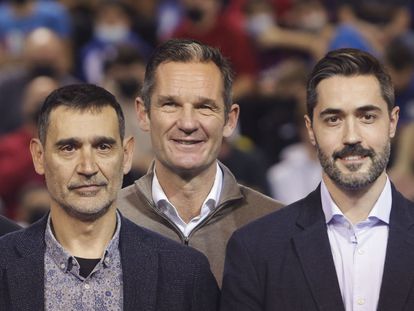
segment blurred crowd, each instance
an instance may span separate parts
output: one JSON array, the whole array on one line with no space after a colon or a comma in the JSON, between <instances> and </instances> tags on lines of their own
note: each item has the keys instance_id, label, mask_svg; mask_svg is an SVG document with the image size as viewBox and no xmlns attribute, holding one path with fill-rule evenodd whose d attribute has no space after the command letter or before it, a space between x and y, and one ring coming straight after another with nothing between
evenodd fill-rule
<instances>
[{"instance_id":1,"label":"blurred crowd","mask_svg":"<svg viewBox=\"0 0 414 311\"><path fill-rule=\"evenodd\" d=\"M237 134L223 143L220 160L231 169L239 181L286 203L296 201L315 188L321 177L321 170L313 147L309 144L304 127L306 81L308 73L317 59L330 50L343 47L354 47L370 52L383 61L392 77L395 86L396 104L401 107L399 133L395 140L389 175L401 192L414 201L414 4L407 0L138 0L2 0L0 7L0 213L27 225L37 219L48 209L48 198L43 179L34 172L28 146L30 138L36 135L36 118L44 97L56 87L77 82L95 83L106 88L117 96L125 113L128 133L136 137L136 148L133 169L124 182L126 186L145 173L152 160L152 153L149 137L138 128L135 116L134 102L143 80L146 60L159 42L173 37L192 38L219 48L232 63L235 75L233 91L234 100L242 107Z\"/></svg>"}]
</instances>

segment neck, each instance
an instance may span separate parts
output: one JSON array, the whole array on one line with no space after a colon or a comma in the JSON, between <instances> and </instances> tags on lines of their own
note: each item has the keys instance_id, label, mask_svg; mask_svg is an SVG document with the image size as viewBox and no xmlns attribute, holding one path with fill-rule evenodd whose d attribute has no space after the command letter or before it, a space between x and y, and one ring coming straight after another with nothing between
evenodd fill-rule
<instances>
[{"instance_id":1,"label":"neck","mask_svg":"<svg viewBox=\"0 0 414 311\"><path fill-rule=\"evenodd\" d=\"M363 188L354 190L342 188L336 184L324 173L323 175L323 179L332 198L344 215L354 224L367 219L368 216L383 190L387 179L385 171L377 178L375 182Z\"/></svg>"},{"instance_id":2,"label":"neck","mask_svg":"<svg viewBox=\"0 0 414 311\"><path fill-rule=\"evenodd\" d=\"M200 173L197 173L192 176L186 175L185 177L177 174L169 170L164 166L158 162L156 166L156 173L160 184L169 201L174 205L183 221L187 223L193 218L200 215L202 204L211 190L215 180L216 170L216 161L205 170Z\"/></svg>"},{"instance_id":3,"label":"neck","mask_svg":"<svg viewBox=\"0 0 414 311\"><path fill-rule=\"evenodd\" d=\"M94 221L86 222L76 219L69 215L60 207L56 206L52 203L51 210L51 219L54 234L58 242L73 256L84 258L101 258L115 231L116 225L116 216L115 207L111 208L105 215Z\"/></svg>"}]
</instances>

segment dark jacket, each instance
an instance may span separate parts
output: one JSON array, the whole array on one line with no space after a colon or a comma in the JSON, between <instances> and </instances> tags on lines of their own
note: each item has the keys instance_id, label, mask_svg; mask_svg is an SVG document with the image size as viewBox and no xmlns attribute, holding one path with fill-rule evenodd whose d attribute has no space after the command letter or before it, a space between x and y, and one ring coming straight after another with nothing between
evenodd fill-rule
<instances>
[{"instance_id":1,"label":"dark jacket","mask_svg":"<svg viewBox=\"0 0 414 311\"><path fill-rule=\"evenodd\" d=\"M274 311L280 310L285 311L299 310L314 311L345 311L342 299L330 246L320 195L320 187L303 199L288 206L280 211L264 217L235 232L228 244L224 273L221 311L257 311L261 310ZM414 311L414 204L406 199L392 187L392 207L390 217L388 241L382 282L378 306L378 311Z\"/></svg>"},{"instance_id":2,"label":"dark jacket","mask_svg":"<svg viewBox=\"0 0 414 311\"><path fill-rule=\"evenodd\" d=\"M217 303L219 292L216 282L209 268L207 259L200 253L139 227L122 217L122 222L120 234L120 246L123 280L124 311L147 310L153 311L217 310ZM0 310L15 311L31 311L44 310L44 258L45 248L44 235L47 217L28 228L8 235L0 239Z\"/></svg>"},{"instance_id":3,"label":"dark jacket","mask_svg":"<svg viewBox=\"0 0 414 311\"><path fill-rule=\"evenodd\" d=\"M7 234L7 233L15 231L21 229L21 227L16 224L15 223L0 215L0 236Z\"/></svg>"},{"instance_id":4,"label":"dark jacket","mask_svg":"<svg viewBox=\"0 0 414 311\"><path fill-rule=\"evenodd\" d=\"M161 212L157 208L152 198L152 190L153 168L144 176L135 182L135 184L121 190L117 205L122 213L128 218L139 225L159 233L174 240L193 247L205 254L209 260L211 268L220 285L224 265L225 249L229 238L236 229L262 216L270 213L282 207L282 204L252 189L238 184L234 176L223 164L219 163L223 173L223 186L217 208L198 225L186 239L179 228Z\"/></svg>"}]
</instances>

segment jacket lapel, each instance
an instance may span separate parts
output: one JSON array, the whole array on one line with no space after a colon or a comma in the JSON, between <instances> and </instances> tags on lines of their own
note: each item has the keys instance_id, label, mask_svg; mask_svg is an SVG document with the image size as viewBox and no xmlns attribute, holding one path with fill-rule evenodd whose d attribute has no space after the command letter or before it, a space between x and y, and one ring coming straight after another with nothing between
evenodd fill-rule
<instances>
[{"instance_id":1,"label":"jacket lapel","mask_svg":"<svg viewBox=\"0 0 414 311\"><path fill-rule=\"evenodd\" d=\"M293 242L295 247L304 273L317 306L320 311L336 310L339 311L344 310L343 304L332 255L320 198L320 187L319 187L302 201L302 211L297 220L297 225L303 230L293 237Z\"/></svg>"},{"instance_id":2,"label":"jacket lapel","mask_svg":"<svg viewBox=\"0 0 414 311\"><path fill-rule=\"evenodd\" d=\"M378 306L378 310L383 311L403 310L404 305L407 299L414 280L414 208L413 204L405 199L392 187L392 206L390 218L389 235L388 239L386 257L384 266L384 270Z\"/></svg>"},{"instance_id":3,"label":"jacket lapel","mask_svg":"<svg viewBox=\"0 0 414 311\"><path fill-rule=\"evenodd\" d=\"M158 269L158 255L155 249L146 243L145 238L145 231L133 224L125 218L122 218L120 246L121 254L123 279L124 311L130 311L141 310L145 311L156 310L157 297Z\"/></svg>"},{"instance_id":4,"label":"jacket lapel","mask_svg":"<svg viewBox=\"0 0 414 311\"><path fill-rule=\"evenodd\" d=\"M12 306L16 306L16 309L23 310L44 310L44 253L45 249L44 240L44 233L47 217L44 217L43 219L24 232L16 243L15 249L18 255L17 259L9 264L6 269L6 276L8 280L11 303Z\"/></svg>"}]
</instances>

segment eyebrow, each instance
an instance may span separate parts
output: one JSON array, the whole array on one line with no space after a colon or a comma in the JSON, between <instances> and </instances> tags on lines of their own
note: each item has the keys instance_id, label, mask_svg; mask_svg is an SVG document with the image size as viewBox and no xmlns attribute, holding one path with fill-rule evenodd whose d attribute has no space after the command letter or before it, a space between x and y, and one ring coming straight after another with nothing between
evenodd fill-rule
<instances>
[{"instance_id":1,"label":"eyebrow","mask_svg":"<svg viewBox=\"0 0 414 311\"><path fill-rule=\"evenodd\" d=\"M332 108L328 108L320 112L319 116L322 117L326 115L335 115L342 114L345 112L341 109ZM367 106L358 107L356 110L356 112L360 113L362 112L375 111L381 112L381 108L377 107L379 106L371 105L365 105Z\"/></svg>"},{"instance_id":2,"label":"eyebrow","mask_svg":"<svg viewBox=\"0 0 414 311\"><path fill-rule=\"evenodd\" d=\"M112 145L116 144L116 140L114 138L105 136L97 136L92 138L92 145L95 146L103 143ZM74 137L75 138L70 138L58 140L55 144L55 146L60 147L67 145L70 145L79 146L83 143L81 143L81 139Z\"/></svg>"},{"instance_id":3,"label":"eyebrow","mask_svg":"<svg viewBox=\"0 0 414 311\"><path fill-rule=\"evenodd\" d=\"M180 102L180 100L175 96L168 95L166 96L161 95L159 96L158 97L158 101L161 102ZM199 96L197 100L197 103L201 104L205 104L216 105L216 103L213 99L205 97Z\"/></svg>"}]
</instances>

